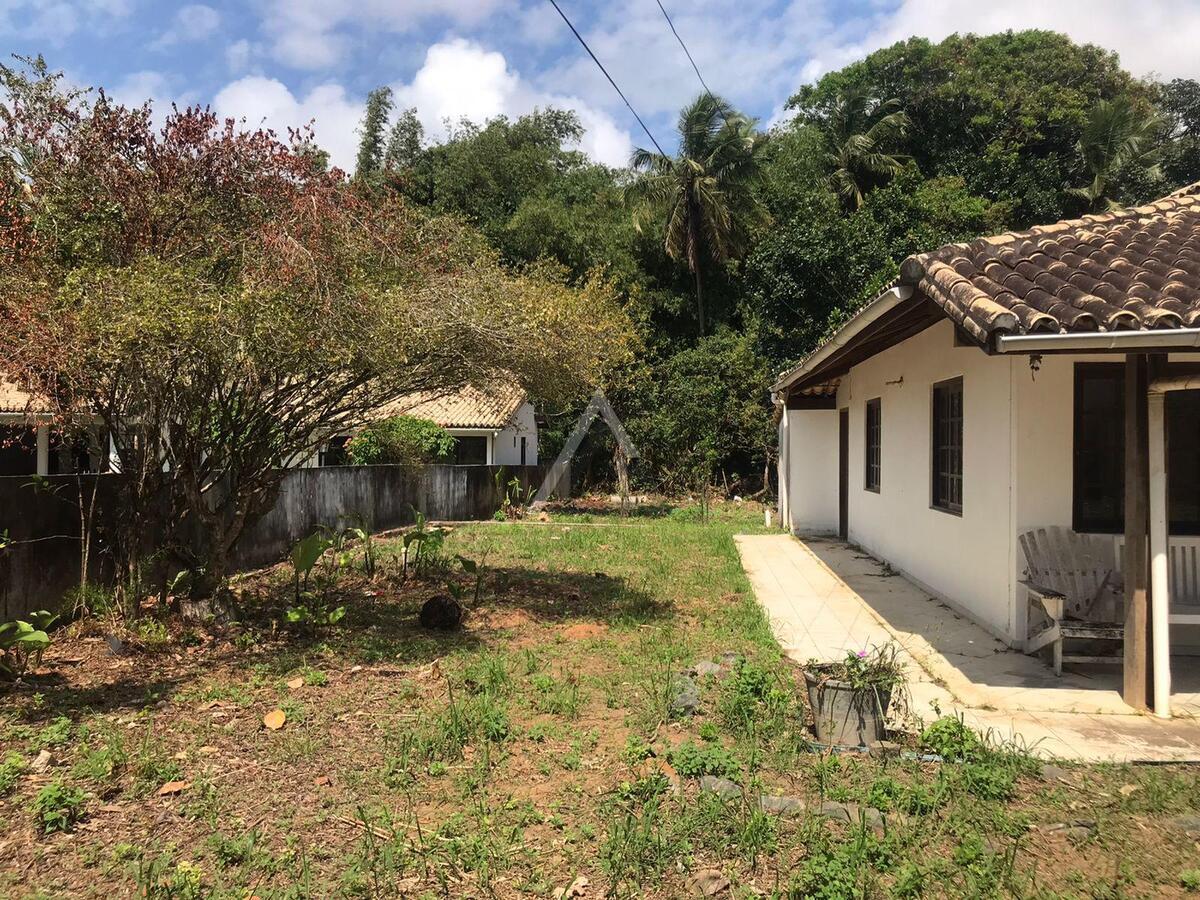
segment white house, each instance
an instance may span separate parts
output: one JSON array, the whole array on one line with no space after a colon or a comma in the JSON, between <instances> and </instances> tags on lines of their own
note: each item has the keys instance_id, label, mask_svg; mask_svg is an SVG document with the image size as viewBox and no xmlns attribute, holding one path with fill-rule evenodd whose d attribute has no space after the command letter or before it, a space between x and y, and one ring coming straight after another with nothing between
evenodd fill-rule
<instances>
[{"instance_id":1,"label":"white house","mask_svg":"<svg viewBox=\"0 0 1200 900\"><path fill-rule=\"evenodd\" d=\"M534 407L524 390L515 385L503 385L484 391L468 385L456 391L412 395L398 399L379 410L378 418L405 415L430 420L444 428L457 440L452 463L458 465L482 465L533 466L538 464L538 427ZM333 440L317 461L322 465L339 464L344 457L341 451L349 437Z\"/></svg>"},{"instance_id":2,"label":"white house","mask_svg":"<svg viewBox=\"0 0 1200 900\"><path fill-rule=\"evenodd\" d=\"M861 547L1013 646L1023 648L1030 632L1024 558L1017 536L1040 526L1063 526L1115 542L1116 559L1125 561L1124 546L1149 547L1125 569L1125 665L1152 668L1155 712L1168 714L1169 652L1194 643L1200 608L1196 547L1200 542L1200 389L1197 361L1200 350L1200 184L1149 205L943 247L904 261L900 279L771 387L780 412L780 520L795 533L833 533ZM1153 660L1146 660L1147 629L1153 629ZM1126 422L1137 439L1126 442Z\"/></svg>"},{"instance_id":3,"label":"white house","mask_svg":"<svg viewBox=\"0 0 1200 900\"><path fill-rule=\"evenodd\" d=\"M87 441L79 441L73 444L64 443L51 427L51 417L46 407L0 374L0 476L20 476L94 472L115 463ZM102 446L107 442L98 434L95 444Z\"/></svg>"}]
</instances>

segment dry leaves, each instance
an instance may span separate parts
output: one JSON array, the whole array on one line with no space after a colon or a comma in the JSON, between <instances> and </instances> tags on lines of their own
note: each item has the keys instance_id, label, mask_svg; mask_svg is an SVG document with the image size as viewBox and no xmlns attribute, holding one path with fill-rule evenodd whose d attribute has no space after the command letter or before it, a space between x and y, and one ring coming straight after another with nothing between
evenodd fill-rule
<instances>
[{"instance_id":1,"label":"dry leaves","mask_svg":"<svg viewBox=\"0 0 1200 900\"><path fill-rule=\"evenodd\" d=\"M159 796L166 796L180 793L190 787L190 782L180 780L175 781L170 781L162 785L157 792Z\"/></svg>"},{"instance_id":2,"label":"dry leaves","mask_svg":"<svg viewBox=\"0 0 1200 900\"><path fill-rule=\"evenodd\" d=\"M572 898L579 898L585 896L589 884L589 880L586 876L578 875L567 888L557 888L554 893L556 900L572 900Z\"/></svg>"},{"instance_id":3,"label":"dry leaves","mask_svg":"<svg viewBox=\"0 0 1200 900\"><path fill-rule=\"evenodd\" d=\"M287 681L287 687L291 690L296 690L300 688L304 685L304 681L302 677L297 677Z\"/></svg>"},{"instance_id":4,"label":"dry leaves","mask_svg":"<svg viewBox=\"0 0 1200 900\"><path fill-rule=\"evenodd\" d=\"M279 730L284 727L286 720L286 714L280 709L276 708L263 717L263 725L270 730Z\"/></svg>"}]
</instances>

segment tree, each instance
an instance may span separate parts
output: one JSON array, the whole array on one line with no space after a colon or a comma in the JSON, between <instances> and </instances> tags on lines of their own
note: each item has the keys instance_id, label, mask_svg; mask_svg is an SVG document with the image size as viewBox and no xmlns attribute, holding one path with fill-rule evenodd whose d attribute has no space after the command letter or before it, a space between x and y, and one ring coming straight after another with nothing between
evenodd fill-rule
<instances>
[{"instance_id":1,"label":"tree","mask_svg":"<svg viewBox=\"0 0 1200 900\"><path fill-rule=\"evenodd\" d=\"M1164 144L1163 151L1163 171L1168 183L1172 185L1185 185L1200 180L1200 82L1193 79L1174 79L1168 83L1158 85L1155 103L1162 126Z\"/></svg>"},{"instance_id":2,"label":"tree","mask_svg":"<svg viewBox=\"0 0 1200 900\"><path fill-rule=\"evenodd\" d=\"M415 108L409 107L402 112L390 131L385 154L383 160L383 168L389 172L397 172L414 167L421 158L423 149L424 131Z\"/></svg>"},{"instance_id":3,"label":"tree","mask_svg":"<svg viewBox=\"0 0 1200 900\"><path fill-rule=\"evenodd\" d=\"M1098 212L1120 206L1112 197L1113 188L1122 171L1128 168L1142 168L1156 175L1158 149L1153 142L1159 126L1156 118L1138 105L1127 95L1121 95L1111 100L1101 100L1094 107L1080 137L1077 147L1091 181L1086 187L1070 189L1069 193L1085 201L1089 211Z\"/></svg>"},{"instance_id":4,"label":"tree","mask_svg":"<svg viewBox=\"0 0 1200 900\"><path fill-rule=\"evenodd\" d=\"M202 109L176 110L155 130L149 106L130 111L100 93L93 103L52 90L56 77L0 68L10 101L0 112L0 369L53 406L60 421L99 417L114 440L122 471L123 575L136 580L147 550L162 551L195 572L198 592L222 585L237 538L273 504L285 466L308 457L331 435L355 429L384 404L404 394L512 378L543 397L585 393L625 351L629 329L606 283L596 278L574 289L547 266L514 276L475 232L452 220L426 217L395 197L364 197L337 172L318 171L298 140L287 145L265 131L246 132Z\"/></svg>"},{"instance_id":5,"label":"tree","mask_svg":"<svg viewBox=\"0 0 1200 900\"><path fill-rule=\"evenodd\" d=\"M380 172L383 165L385 145L384 135L393 106L392 92L390 88L384 86L372 90L368 95L364 116L360 130L360 140L356 163L355 177L362 180L370 180Z\"/></svg>"},{"instance_id":6,"label":"tree","mask_svg":"<svg viewBox=\"0 0 1200 900\"><path fill-rule=\"evenodd\" d=\"M702 270L705 261L720 263L741 257L747 248L751 229L765 221L766 214L753 189L760 175L760 156L766 137L754 130L754 123L737 112L725 101L705 93L681 111L678 126L680 145L677 157L643 149L634 150L630 166L641 175L626 187L626 201L635 211L635 222L639 224L650 215L665 223L664 251L674 260L683 262L693 277L700 334L706 333Z\"/></svg>"},{"instance_id":7,"label":"tree","mask_svg":"<svg viewBox=\"0 0 1200 900\"><path fill-rule=\"evenodd\" d=\"M866 192L873 187L901 172L908 157L894 152L895 145L907 135L912 122L895 99L875 103L862 88L851 88L839 95L824 126L827 147L825 152L831 186L845 205L855 209L862 206Z\"/></svg>"},{"instance_id":8,"label":"tree","mask_svg":"<svg viewBox=\"0 0 1200 900\"><path fill-rule=\"evenodd\" d=\"M1096 102L1130 92L1142 96L1150 92L1122 69L1115 53L1093 45L1075 43L1062 33L1028 30L987 35L955 34L937 43L914 37L875 52L800 89L788 104L798 115L798 124L821 125L840 95L855 89L877 98L894 98L912 121L912 133L920 136L907 147L921 172L929 176L961 177L968 192L1006 206L1004 228L1019 228L1056 221L1072 211L1062 186L1082 182L1086 176L1075 145Z\"/></svg>"}]
</instances>

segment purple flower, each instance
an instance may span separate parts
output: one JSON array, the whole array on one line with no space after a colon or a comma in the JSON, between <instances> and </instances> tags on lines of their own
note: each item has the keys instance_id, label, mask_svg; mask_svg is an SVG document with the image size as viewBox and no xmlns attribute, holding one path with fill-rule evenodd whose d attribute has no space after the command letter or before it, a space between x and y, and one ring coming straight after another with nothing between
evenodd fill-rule
<instances>
[{"instance_id":1,"label":"purple flower","mask_svg":"<svg viewBox=\"0 0 1200 900\"><path fill-rule=\"evenodd\" d=\"M857 652L858 659L859 658L864 658L868 655L867 654L866 650L861 650Z\"/></svg>"}]
</instances>

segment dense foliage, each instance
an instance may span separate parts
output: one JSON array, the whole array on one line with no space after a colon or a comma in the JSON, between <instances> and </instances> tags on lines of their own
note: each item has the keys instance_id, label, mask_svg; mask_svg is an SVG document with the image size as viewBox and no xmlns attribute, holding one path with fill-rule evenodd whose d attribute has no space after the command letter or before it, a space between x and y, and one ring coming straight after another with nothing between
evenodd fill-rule
<instances>
[{"instance_id":1,"label":"dense foliage","mask_svg":"<svg viewBox=\"0 0 1200 900\"><path fill-rule=\"evenodd\" d=\"M202 109L174 110L156 130L148 107L129 110L100 93L94 98L62 91L58 78L36 62L29 72L0 68L8 101L0 110L0 326L0 370L52 404L65 428L97 416L114 441L122 472L126 577L136 579L143 546L164 550L199 576L194 582L202 590L221 584L236 538L273 503L284 466L309 457L327 436L355 428L384 404L404 394L509 378L563 399L587 393L626 354L629 326L602 277L582 279L573 288L549 265L513 274L474 229L415 209L399 196L365 197L340 173L314 164L304 134L284 143L267 131L246 132Z\"/></svg>"},{"instance_id":2,"label":"dense foliage","mask_svg":"<svg viewBox=\"0 0 1200 900\"><path fill-rule=\"evenodd\" d=\"M347 443L346 450L349 461L356 465L398 464L416 466L443 461L453 454L456 440L448 431L432 421L412 416L400 415L370 423L364 427Z\"/></svg>"},{"instance_id":3,"label":"dense foliage","mask_svg":"<svg viewBox=\"0 0 1200 900\"><path fill-rule=\"evenodd\" d=\"M1161 83L1131 77L1111 52L1051 32L1027 31L986 36L954 35L938 43L912 37L799 88L789 103L791 118L765 135L719 99L702 96L682 111L674 154L637 153L626 171L594 165L574 147L582 129L572 113L546 109L520 119L458 124L444 143L426 146L411 111L397 118L383 166L389 188L431 209L461 216L478 227L510 264L523 265L550 258L575 281L602 269L620 290L645 350L636 364L609 373L608 391L644 456L635 475L643 485L681 488L708 472L717 484L760 482L772 451L772 411L766 391L772 376L792 364L893 279L904 256L950 242L1154 198L1200 178L1200 85L1190 79ZM753 150L749 176L731 185L702 180L737 136ZM600 433L586 443L577 473L608 474L611 443ZM573 422L578 406L559 409L541 403L552 424L545 438L550 451ZM700 328L696 272L706 321ZM688 222L709 230L704 244Z\"/></svg>"}]
</instances>

